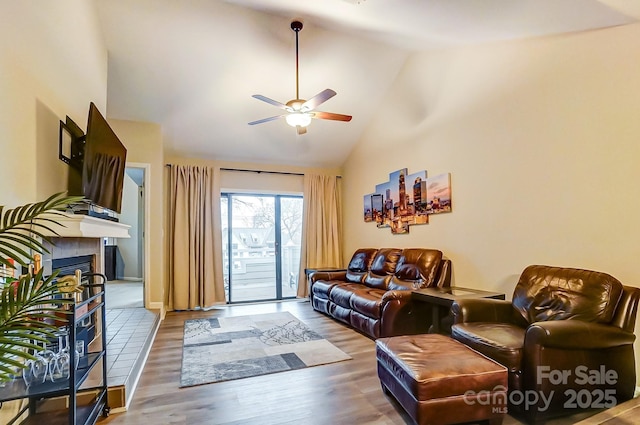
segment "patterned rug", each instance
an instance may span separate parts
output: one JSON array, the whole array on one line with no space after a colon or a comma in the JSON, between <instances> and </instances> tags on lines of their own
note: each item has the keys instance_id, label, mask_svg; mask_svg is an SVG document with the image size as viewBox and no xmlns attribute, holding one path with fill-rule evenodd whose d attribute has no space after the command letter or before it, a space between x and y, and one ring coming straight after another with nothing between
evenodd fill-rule
<instances>
[{"instance_id":1,"label":"patterned rug","mask_svg":"<svg viewBox=\"0 0 640 425\"><path fill-rule=\"evenodd\" d=\"M287 312L274 313L245 316L189 320L185 322L184 330L181 387L185 387L243 378L309 367L351 359L352 358Z\"/></svg>"}]
</instances>

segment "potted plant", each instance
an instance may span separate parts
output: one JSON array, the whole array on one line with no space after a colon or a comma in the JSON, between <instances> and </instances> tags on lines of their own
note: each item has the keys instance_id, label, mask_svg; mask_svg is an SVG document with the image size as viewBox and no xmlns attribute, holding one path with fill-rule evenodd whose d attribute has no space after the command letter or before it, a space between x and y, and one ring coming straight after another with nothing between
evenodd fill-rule
<instances>
[{"instance_id":1,"label":"potted plant","mask_svg":"<svg viewBox=\"0 0 640 425\"><path fill-rule=\"evenodd\" d=\"M43 276L43 269L26 273L15 279L13 269L19 265L27 267L34 262L34 255L48 252L44 243L51 243L50 236L58 234L50 227L57 224L55 217L70 204L79 201L82 197L67 197L62 193L58 193L41 202L33 203L6 210L0 205L0 267L10 271L0 286L0 384L10 381L16 373L25 367L25 361L35 358L29 351L41 349L35 342L46 342L58 328L52 322L61 319L53 314L65 303L72 303L73 300L61 296L64 284L56 280L57 270L49 276Z\"/></svg>"}]
</instances>

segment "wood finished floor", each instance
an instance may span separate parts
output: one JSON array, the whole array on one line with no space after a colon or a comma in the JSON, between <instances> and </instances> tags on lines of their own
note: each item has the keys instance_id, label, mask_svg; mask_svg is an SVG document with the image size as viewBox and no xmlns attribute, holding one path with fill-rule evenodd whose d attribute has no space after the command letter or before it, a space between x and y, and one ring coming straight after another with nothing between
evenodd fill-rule
<instances>
[{"instance_id":1,"label":"wood finished floor","mask_svg":"<svg viewBox=\"0 0 640 425\"><path fill-rule=\"evenodd\" d=\"M206 312L191 312L169 313L159 330L129 410L101 420L99 424L240 424L244 425L293 424L407 424L412 422L395 401L383 394L377 377L374 341L313 310L308 302L294 301L292 302L257 304L215 308ZM236 316L271 312L289 311L342 350L352 356L352 360L304 369L187 388L179 388L184 320L205 317ZM586 416L577 416L548 422L554 425L573 424ZM503 424L510 425L521 423L508 415Z\"/></svg>"}]
</instances>

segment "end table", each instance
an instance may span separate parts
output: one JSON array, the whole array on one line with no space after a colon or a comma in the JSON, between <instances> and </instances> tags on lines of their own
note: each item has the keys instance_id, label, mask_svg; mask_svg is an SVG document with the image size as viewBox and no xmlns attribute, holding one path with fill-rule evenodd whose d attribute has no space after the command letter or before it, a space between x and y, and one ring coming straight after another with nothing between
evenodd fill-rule
<instances>
[{"instance_id":1,"label":"end table","mask_svg":"<svg viewBox=\"0 0 640 425\"><path fill-rule=\"evenodd\" d=\"M425 288L412 291L412 297L415 301L429 303L432 309L432 323L428 333L441 333L450 335L451 331L451 325L453 321L450 311L453 302L459 299L474 298L488 298L504 300L505 294L455 286L456 287L434 288ZM448 318L447 323L443 324L444 318Z\"/></svg>"}]
</instances>

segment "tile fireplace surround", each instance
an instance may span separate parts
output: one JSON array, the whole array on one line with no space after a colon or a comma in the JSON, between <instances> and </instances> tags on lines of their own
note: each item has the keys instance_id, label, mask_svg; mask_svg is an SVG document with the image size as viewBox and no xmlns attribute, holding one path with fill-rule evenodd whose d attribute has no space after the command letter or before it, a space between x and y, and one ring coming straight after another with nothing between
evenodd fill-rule
<instances>
[{"instance_id":1,"label":"tile fireplace surround","mask_svg":"<svg viewBox=\"0 0 640 425\"><path fill-rule=\"evenodd\" d=\"M58 215L50 217L61 225L55 226L50 226L58 235L50 234L53 245L45 244L50 253L43 254L43 266L45 274L50 274L52 270L52 260L89 255L93 257L93 270L98 273L104 273L104 247L103 238L107 237L118 238L129 238L129 225L88 216L68 214Z\"/></svg>"}]
</instances>

